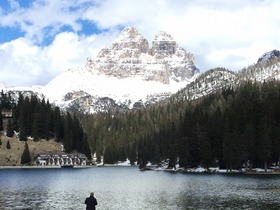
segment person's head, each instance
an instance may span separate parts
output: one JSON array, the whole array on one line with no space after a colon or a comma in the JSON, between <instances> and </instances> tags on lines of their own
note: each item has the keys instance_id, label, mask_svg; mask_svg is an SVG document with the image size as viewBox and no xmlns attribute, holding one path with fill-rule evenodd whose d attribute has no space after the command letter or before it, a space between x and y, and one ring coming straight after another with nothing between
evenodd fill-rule
<instances>
[{"instance_id":1,"label":"person's head","mask_svg":"<svg viewBox=\"0 0 280 210\"><path fill-rule=\"evenodd\" d=\"M94 194L93 191L92 193L91 191L90 196L92 196L93 198Z\"/></svg>"}]
</instances>

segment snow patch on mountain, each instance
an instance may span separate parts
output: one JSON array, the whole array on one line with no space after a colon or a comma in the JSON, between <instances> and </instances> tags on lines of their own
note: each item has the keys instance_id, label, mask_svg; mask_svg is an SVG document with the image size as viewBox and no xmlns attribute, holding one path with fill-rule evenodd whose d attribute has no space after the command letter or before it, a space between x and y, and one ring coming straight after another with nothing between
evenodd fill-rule
<instances>
[{"instance_id":1,"label":"snow patch on mountain","mask_svg":"<svg viewBox=\"0 0 280 210\"><path fill-rule=\"evenodd\" d=\"M238 84L239 83L239 79L237 74L233 72L223 68L216 68L214 69L208 70L208 71L198 76L194 81L187 85L187 86L177 93L177 97L180 99L185 100L194 100L201 97L206 96L214 92L220 91L224 88L228 87L232 87Z\"/></svg>"},{"instance_id":2,"label":"snow patch on mountain","mask_svg":"<svg viewBox=\"0 0 280 210\"><path fill-rule=\"evenodd\" d=\"M280 57L277 57L266 60L261 61L263 62L258 62L255 64L254 64L242 69L239 73L239 78L242 80L252 80L261 82L271 80L275 80L273 79L279 80L280 78Z\"/></svg>"},{"instance_id":3,"label":"snow patch on mountain","mask_svg":"<svg viewBox=\"0 0 280 210\"><path fill-rule=\"evenodd\" d=\"M274 50L267 52L262 55L258 60L257 63L268 61L275 58L280 57L280 51L278 50Z\"/></svg>"},{"instance_id":4,"label":"snow patch on mountain","mask_svg":"<svg viewBox=\"0 0 280 210\"><path fill-rule=\"evenodd\" d=\"M142 77L132 77L124 78L120 79L115 77L109 77L103 74L93 73L82 68L80 69L72 69L68 71L64 72L58 76L53 80L46 86L41 89L41 91L44 95L48 96L49 100L54 103L63 107L67 107L67 106L78 98L85 95L74 94L78 92L86 94L95 98L105 98L105 97L113 99L117 104L126 104L129 108L133 108L133 104L139 101L146 102L150 95L155 95L159 93L169 95L177 91L188 83L188 81L179 84L174 81L167 85L156 81L145 81L140 78ZM71 98L65 97L68 93L72 93L73 96ZM90 106L94 104L86 104Z\"/></svg>"},{"instance_id":5,"label":"snow patch on mountain","mask_svg":"<svg viewBox=\"0 0 280 210\"><path fill-rule=\"evenodd\" d=\"M195 65L195 59L193 54L187 52L176 43L170 34L163 32L156 34L150 48L148 41L133 27L126 27L114 41L110 47L101 49L96 57L89 57L84 67L68 69L56 77L45 86L23 87L13 87L7 88L1 85L5 92L9 92L12 96L16 100L20 92L25 96L37 95L40 99L44 98L66 110L90 113L113 110L124 111L129 109L145 107L163 100L169 97L173 94L179 100L191 100L208 95L221 89L227 87L234 87L244 80L262 81L273 79L280 79L280 58L276 50L264 54L256 64L247 67L241 70L237 73L221 68L212 69L200 74Z\"/></svg>"},{"instance_id":6,"label":"snow patch on mountain","mask_svg":"<svg viewBox=\"0 0 280 210\"><path fill-rule=\"evenodd\" d=\"M42 93L53 103L65 108L76 109L91 113L105 108L108 109L130 109L148 105L164 99L184 87L193 80L199 71L194 64L194 56L188 53L175 42L171 36L164 32L160 32L156 35L151 48L147 40L133 27L126 27L114 41L110 47L101 49L97 56L88 58L86 66L67 70L56 77L51 82L41 89ZM105 103L103 107L102 102Z\"/></svg>"}]
</instances>

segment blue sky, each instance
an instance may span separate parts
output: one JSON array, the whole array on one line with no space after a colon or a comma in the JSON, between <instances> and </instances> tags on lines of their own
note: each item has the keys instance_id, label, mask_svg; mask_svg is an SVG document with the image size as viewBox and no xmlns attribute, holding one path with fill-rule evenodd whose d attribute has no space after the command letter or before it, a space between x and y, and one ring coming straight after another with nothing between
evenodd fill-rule
<instances>
[{"instance_id":1,"label":"blue sky","mask_svg":"<svg viewBox=\"0 0 280 210\"><path fill-rule=\"evenodd\" d=\"M192 52L195 56L197 66L201 71L220 66L236 71L253 63L265 52L275 49L280 49L280 18L279 14L280 0L235 0L231 1L217 0L104 0L0 0L0 82L8 86L19 86L45 85L58 74L70 68L85 65L87 57L94 57L101 48L108 47L125 26L134 26L151 43L156 33L163 31L168 33L188 52Z\"/></svg>"}]
</instances>

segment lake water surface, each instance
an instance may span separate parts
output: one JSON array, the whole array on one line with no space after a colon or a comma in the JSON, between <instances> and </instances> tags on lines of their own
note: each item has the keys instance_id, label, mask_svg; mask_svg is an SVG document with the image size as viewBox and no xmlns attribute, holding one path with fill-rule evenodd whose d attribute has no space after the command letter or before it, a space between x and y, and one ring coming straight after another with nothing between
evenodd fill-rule
<instances>
[{"instance_id":1,"label":"lake water surface","mask_svg":"<svg viewBox=\"0 0 280 210\"><path fill-rule=\"evenodd\" d=\"M84 201L91 191L94 191L99 204L96 209L103 210L116 210L120 209L129 210L163 210L168 209L172 210L195 209L280 209L280 176L271 176L267 175L261 176L210 174L187 174L157 171L139 171L137 167L95 167L97 168L71 169L20 169L0 170L0 209L6 210L17 209L30 209L57 210L72 209L74 210L85 209Z\"/></svg>"}]
</instances>

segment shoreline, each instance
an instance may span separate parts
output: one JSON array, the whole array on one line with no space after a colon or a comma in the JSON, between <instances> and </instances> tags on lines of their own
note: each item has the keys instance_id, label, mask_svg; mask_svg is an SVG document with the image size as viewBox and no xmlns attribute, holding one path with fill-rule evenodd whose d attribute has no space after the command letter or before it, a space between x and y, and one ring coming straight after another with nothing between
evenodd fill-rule
<instances>
[{"instance_id":1,"label":"shoreline","mask_svg":"<svg viewBox=\"0 0 280 210\"><path fill-rule=\"evenodd\" d=\"M60 169L63 167L59 166L0 166L0 170L3 169ZM88 165L84 166L76 165L78 166L74 166L73 169L91 168L98 167L95 165Z\"/></svg>"},{"instance_id":2,"label":"shoreline","mask_svg":"<svg viewBox=\"0 0 280 210\"><path fill-rule=\"evenodd\" d=\"M139 171L159 171L176 173L193 174L209 174L209 175L213 174L234 175L280 175L280 171L266 171L268 172L262 171L212 171L201 171L183 170L163 169L156 169L152 167L150 167ZM16 165L18 166L0 166L0 170L19 169L64 169L60 166L20 166ZM78 165L70 169L84 169L88 168L109 167L137 167L134 165L125 165L106 164L102 165L86 165L84 166Z\"/></svg>"}]
</instances>

